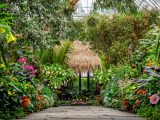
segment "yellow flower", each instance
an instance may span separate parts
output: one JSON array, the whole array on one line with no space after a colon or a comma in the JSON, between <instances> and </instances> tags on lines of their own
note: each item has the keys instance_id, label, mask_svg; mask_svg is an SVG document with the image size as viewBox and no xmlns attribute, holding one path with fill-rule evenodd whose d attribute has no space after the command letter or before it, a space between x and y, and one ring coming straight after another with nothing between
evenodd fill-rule
<instances>
[{"instance_id":1,"label":"yellow flower","mask_svg":"<svg viewBox=\"0 0 160 120\"><path fill-rule=\"evenodd\" d=\"M0 28L0 34L1 34L5 33L5 29L4 28Z\"/></svg>"},{"instance_id":2,"label":"yellow flower","mask_svg":"<svg viewBox=\"0 0 160 120\"><path fill-rule=\"evenodd\" d=\"M147 66L153 66L153 63L150 59L147 64Z\"/></svg>"},{"instance_id":3,"label":"yellow flower","mask_svg":"<svg viewBox=\"0 0 160 120\"><path fill-rule=\"evenodd\" d=\"M0 64L0 68L2 68L6 66L4 64Z\"/></svg>"},{"instance_id":4,"label":"yellow flower","mask_svg":"<svg viewBox=\"0 0 160 120\"><path fill-rule=\"evenodd\" d=\"M13 94L14 96L15 92L8 91L8 95L12 96Z\"/></svg>"},{"instance_id":5,"label":"yellow flower","mask_svg":"<svg viewBox=\"0 0 160 120\"><path fill-rule=\"evenodd\" d=\"M32 85L29 84L25 84L26 87L30 87Z\"/></svg>"},{"instance_id":6,"label":"yellow flower","mask_svg":"<svg viewBox=\"0 0 160 120\"><path fill-rule=\"evenodd\" d=\"M136 88L137 87L133 86L132 85L131 90L135 90Z\"/></svg>"},{"instance_id":7,"label":"yellow flower","mask_svg":"<svg viewBox=\"0 0 160 120\"><path fill-rule=\"evenodd\" d=\"M14 81L18 79L15 77L12 78L13 82Z\"/></svg>"},{"instance_id":8,"label":"yellow flower","mask_svg":"<svg viewBox=\"0 0 160 120\"><path fill-rule=\"evenodd\" d=\"M17 38L13 36L13 35L10 31L10 33L6 35L7 44L8 43L9 43L13 41L14 42L15 42Z\"/></svg>"}]
</instances>

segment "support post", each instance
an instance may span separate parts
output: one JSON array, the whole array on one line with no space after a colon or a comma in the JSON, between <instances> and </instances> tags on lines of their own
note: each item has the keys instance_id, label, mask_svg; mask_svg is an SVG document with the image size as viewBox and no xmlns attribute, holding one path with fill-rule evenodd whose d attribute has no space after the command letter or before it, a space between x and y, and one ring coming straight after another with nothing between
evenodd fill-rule
<instances>
[{"instance_id":1,"label":"support post","mask_svg":"<svg viewBox=\"0 0 160 120\"><path fill-rule=\"evenodd\" d=\"M81 89L81 73L79 73L79 94L80 96L82 92Z\"/></svg>"},{"instance_id":2,"label":"support post","mask_svg":"<svg viewBox=\"0 0 160 120\"><path fill-rule=\"evenodd\" d=\"M89 88L90 86L90 74L88 70L87 75L87 85L88 91L91 89Z\"/></svg>"}]
</instances>

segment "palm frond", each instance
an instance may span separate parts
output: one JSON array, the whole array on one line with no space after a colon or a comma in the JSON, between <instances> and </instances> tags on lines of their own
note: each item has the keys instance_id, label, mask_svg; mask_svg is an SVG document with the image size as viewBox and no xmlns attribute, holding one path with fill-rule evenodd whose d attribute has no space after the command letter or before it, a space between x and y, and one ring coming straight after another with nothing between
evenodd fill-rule
<instances>
[{"instance_id":1,"label":"palm frond","mask_svg":"<svg viewBox=\"0 0 160 120\"><path fill-rule=\"evenodd\" d=\"M0 4L0 9L7 7L7 5L5 4Z\"/></svg>"},{"instance_id":2,"label":"palm frond","mask_svg":"<svg viewBox=\"0 0 160 120\"><path fill-rule=\"evenodd\" d=\"M101 67L102 71L106 71L107 63L104 55L100 54L102 55L99 55Z\"/></svg>"},{"instance_id":3,"label":"palm frond","mask_svg":"<svg viewBox=\"0 0 160 120\"><path fill-rule=\"evenodd\" d=\"M67 40L65 40L61 42L61 46L59 46L59 48L57 50L57 54L56 58L57 60L56 59L57 63L61 64L66 63L68 57L67 56L67 55L71 49L71 41Z\"/></svg>"},{"instance_id":4,"label":"palm frond","mask_svg":"<svg viewBox=\"0 0 160 120\"><path fill-rule=\"evenodd\" d=\"M42 53L40 61L41 64L49 64L53 63L53 56L54 56L53 52L53 48L49 48L45 51L42 51Z\"/></svg>"},{"instance_id":5,"label":"palm frond","mask_svg":"<svg viewBox=\"0 0 160 120\"><path fill-rule=\"evenodd\" d=\"M42 52L41 58L40 62L43 64L54 64L59 63L57 64L62 64L66 63L68 57L67 56L67 55L69 52L70 51L72 42L68 40L65 40L60 43L62 44L57 46L57 44L55 47L49 48L45 51Z\"/></svg>"}]
</instances>

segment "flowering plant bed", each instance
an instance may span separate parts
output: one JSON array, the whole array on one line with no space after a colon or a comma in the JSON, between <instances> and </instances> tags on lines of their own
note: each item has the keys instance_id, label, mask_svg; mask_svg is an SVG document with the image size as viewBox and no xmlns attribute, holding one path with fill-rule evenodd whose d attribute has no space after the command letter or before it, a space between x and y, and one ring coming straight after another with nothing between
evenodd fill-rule
<instances>
[{"instance_id":1,"label":"flowering plant bed","mask_svg":"<svg viewBox=\"0 0 160 120\"><path fill-rule=\"evenodd\" d=\"M74 100L71 104L71 106L89 106L94 104L95 103L91 100L87 100L87 101L81 99L79 100Z\"/></svg>"},{"instance_id":2,"label":"flowering plant bed","mask_svg":"<svg viewBox=\"0 0 160 120\"><path fill-rule=\"evenodd\" d=\"M71 106L89 106L93 104L89 102L82 102L84 101L80 102L82 101L77 101L72 103L71 102Z\"/></svg>"}]
</instances>

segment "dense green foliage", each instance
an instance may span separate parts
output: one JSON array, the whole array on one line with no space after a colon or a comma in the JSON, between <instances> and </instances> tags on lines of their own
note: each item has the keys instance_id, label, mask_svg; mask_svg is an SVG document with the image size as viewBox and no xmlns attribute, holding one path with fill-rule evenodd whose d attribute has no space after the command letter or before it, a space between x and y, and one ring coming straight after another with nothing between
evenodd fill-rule
<instances>
[{"instance_id":1,"label":"dense green foliage","mask_svg":"<svg viewBox=\"0 0 160 120\"><path fill-rule=\"evenodd\" d=\"M138 12L138 8L134 0L96 0L95 6L94 7L96 10L100 8L101 9L103 10L104 8L105 10L112 9L116 11L116 12L125 13L129 13L134 14Z\"/></svg>"},{"instance_id":2,"label":"dense green foliage","mask_svg":"<svg viewBox=\"0 0 160 120\"><path fill-rule=\"evenodd\" d=\"M139 63L140 65L140 62L144 64L144 63L148 63L149 60L152 60L153 61L153 65L157 65L157 63L156 62L160 60L160 50L159 43L160 37L159 33L160 35L160 30L159 26L153 26L152 29L151 29L145 34L146 36L145 38L140 40L136 49L133 56L132 55L133 63L137 64Z\"/></svg>"},{"instance_id":3,"label":"dense green foliage","mask_svg":"<svg viewBox=\"0 0 160 120\"><path fill-rule=\"evenodd\" d=\"M153 28L147 33L146 34L146 39L144 39L140 40L136 50L134 54L132 54L133 61L131 65L131 66L122 65L114 67L110 67L107 72L101 72L100 77L99 74L96 75L97 79L102 80L100 81L106 82L105 89L105 91L101 94L104 98L103 100L103 104L108 107L118 108L119 109L131 112L137 112L142 116L152 120L158 120L159 114L159 98L160 100L159 93L160 88L159 75L159 38L160 40L159 34L160 36L159 27L157 26ZM158 67L153 67L156 66ZM130 79L133 78L132 80ZM136 80L139 79L141 80ZM155 101L152 100L154 99Z\"/></svg>"},{"instance_id":4,"label":"dense green foliage","mask_svg":"<svg viewBox=\"0 0 160 120\"><path fill-rule=\"evenodd\" d=\"M85 105L102 104L107 107L110 107L139 114L143 117L153 120L158 120L160 117L160 66L160 20L158 11L152 11L146 12L138 11L133 0L121 0L117 1L105 0L96 0L95 9L107 9L114 8L119 14L109 15L111 16L101 15L95 12L81 20L75 22L72 17L72 12L74 12L76 4L78 0L11 0L1 0L0 9L0 99L0 119L14 119L22 117L30 113L42 110L57 104ZM82 77L82 95L79 94L78 86L79 84L77 74L65 64L69 61L69 54L72 50L72 41L77 40L78 39L82 41L91 43L93 50L100 54L99 55L102 70L92 71L94 75L90 80L90 83Z\"/></svg>"},{"instance_id":5,"label":"dense green foliage","mask_svg":"<svg viewBox=\"0 0 160 120\"><path fill-rule=\"evenodd\" d=\"M40 57L39 55L41 62L40 60L41 64L58 64L56 63L63 65L68 61L67 54L70 52L71 48L71 41L67 40L63 40L65 41L61 41L60 44L60 45L55 46L48 49L44 51L40 51L41 53Z\"/></svg>"},{"instance_id":6,"label":"dense green foliage","mask_svg":"<svg viewBox=\"0 0 160 120\"><path fill-rule=\"evenodd\" d=\"M20 61L16 61L18 62L13 64L8 64L8 67L1 64L0 69L0 76L1 74L0 81L0 90L1 88L0 94L1 98L0 103L0 111L1 115L0 118L7 119L12 119L22 117L27 113L30 112L38 111L45 108L49 108L48 107L53 105L54 101L53 94L52 96L47 93L41 91L45 89L46 89L43 83L40 82L38 78L39 77L38 70L39 69L35 69L32 65L29 65L28 61L26 65L26 63L21 63ZM26 99L26 102L24 102L24 99Z\"/></svg>"},{"instance_id":7,"label":"dense green foliage","mask_svg":"<svg viewBox=\"0 0 160 120\"><path fill-rule=\"evenodd\" d=\"M66 6L69 5L70 7L70 3L63 1L38 1L28 1L30 0L22 1L16 1L0 1L7 4L0 4L0 67L0 97L1 95L0 104L0 119L14 119L22 117L29 113L38 111L52 106L55 102L56 97L54 89L55 85L62 85L66 79L73 79L69 76L74 76L74 72L70 70L66 70L61 66L49 67L56 72L54 72L54 86L52 86L53 81L49 87L49 88L45 86L47 85L46 81L52 80L46 76L43 75L44 70L41 70L45 67L40 65L42 56L39 53L43 54L43 49L50 46L53 47L55 42L63 38L63 27L66 22L67 24L67 19L70 19L70 15L67 13L73 12ZM61 64L64 62L65 58L65 53L69 47L67 49L64 44L56 54L56 60ZM45 69L45 73L50 72L50 69ZM48 64L45 60L42 64ZM64 56L61 56L63 52ZM62 69L58 68L62 67Z\"/></svg>"},{"instance_id":8,"label":"dense green foliage","mask_svg":"<svg viewBox=\"0 0 160 120\"><path fill-rule=\"evenodd\" d=\"M51 88L51 89L55 89L59 88L66 83L71 80L75 80L76 78L74 71L71 71L73 70L67 68L67 67L59 65L60 64L54 64L52 65L48 65L50 66L44 65L42 65L42 77L44 77L44 79L42 79L42 82L47 83L45 84Z\"/></svg>"},{"instance_id":9,"label":"dense green foliage","mask_svg":"<svg viewBox=\"0 0 160 120\"><path fill-rule=\"evenodd\" d=\"M36 0L32 1L28 0L12 0L8 1L4 0L1 0L1 3L5 3L9 6L3 11L7 11L11 13L13 17L17 17L13 21L13 25L14 29L25 45L28 44L34 48L39 47L43 49L47 46L52 46L53 43L62 39L66 38L66 35L64 31L66 31L68 22L71 18L71 14L72 12L70 9L70 3L69 3L65 0L59 0L61 1L53 0L46 0L48 1L40 0Z\"/></svg>"},{"instance_id":10,"label":"dense green foliage","mask_svg":"<svg viewBox=\"0 0 160 120\"><path fill-rule=\"evenodd\" d=\"M159 18L157 18L158 14L156 11L151 11L153 12L145 13L141 14L141 13L134 15L123 15L125 14L120 15L106 16L94 14L90 16L83 20L73 23L75 27L74 26L74 31L73 31L75 38L79 38L79 39L84 41L88 41L93 45L93 49L102 54L102 51L106 56L106 61L109 63L121 63L125 60L129 62L131 57L131 55L135 50L135 49L138 44L138 40L143 38L145 37L145 33L149 30L153 23L154 24L158 24Z\"/></svg>"},{"instance_id":11,"label":"dense green foliage","mask_svg":"<svg viewBox=\"0 0 160 120\"><path fill-rule=\"evenodd\" d=\"M141 116L149 119L150 120L159 120L160 114L160 105L154 107L150 106L147 106L143 108L143 107L138 110L139 115L141 115Z\"/></svg>"}]
</instances>

